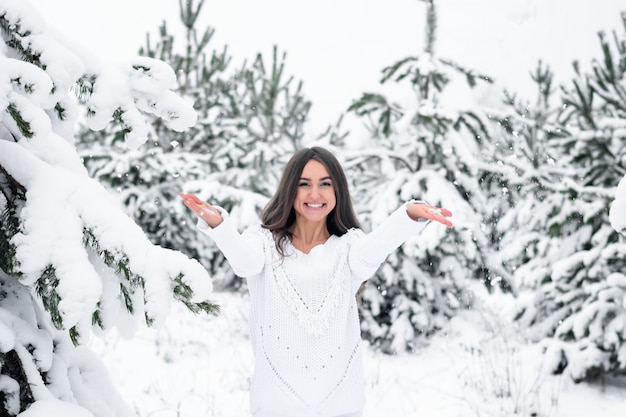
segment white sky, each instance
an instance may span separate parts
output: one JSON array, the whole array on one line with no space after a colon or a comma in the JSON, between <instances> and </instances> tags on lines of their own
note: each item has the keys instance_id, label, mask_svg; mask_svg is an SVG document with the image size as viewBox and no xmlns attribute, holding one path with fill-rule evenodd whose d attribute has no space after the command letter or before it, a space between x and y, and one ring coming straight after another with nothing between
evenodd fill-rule
<instances>
[{"instance_id":1,"label":"white sky","mask_svg":"<svg viewBox=\"0 0 626 417\"><path fill-rule=\"evenodd\" d=\"M331 123L363 91L377 91L382 68L397 60L422 50L425 3L417 0L319 0L313 1L279 0L206 0L201 20L216 28L213 46L217 49L226 43L236 60L252 59L259 50L269 54L274 43L288 53L287 72L304 81L306 96L313 100L312 123L322 128ZM620 29L619 11L626 8L623 0L439 0L439 32L437 50L440 55L493 76L507 87L524 93L530 85L528 74L540 57L557 71L557 79L566 77L571 70L571 60L579 58L584 63L599 51L596 34L599 29ZM147 31L155 35L160 22L167 19L172 30L178 27L178 0L29 0L51 24L67 36L85 45L103 57L117 58L134 54L145 41Z\"/></svg>"}]
</instances>

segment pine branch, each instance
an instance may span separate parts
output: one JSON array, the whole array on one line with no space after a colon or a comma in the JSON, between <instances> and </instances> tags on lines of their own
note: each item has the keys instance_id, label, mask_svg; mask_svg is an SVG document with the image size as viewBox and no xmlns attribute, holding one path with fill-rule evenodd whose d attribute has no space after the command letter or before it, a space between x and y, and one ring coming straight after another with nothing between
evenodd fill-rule
<instances>
[{"instance_id":1,"label":"pine branch","mask_svg":"<svg viewBox=\"0 0 626 417\"><path fill-rule=\"evenodd\" d=\"M120 281L120 293L125 306L127 310L130 314L134 314L135 308L133 304L133 295L137 289L141 289L144 295L144 303L147 303L145 287L146 283L144 277L138 275L132 272L129 267L129 262L126 256L122 256L116 255L109 251L101 249L97 241L95 236L91 230L84 229L84 243L98 253L106 265L115 270L116 275L123 277L125 279ZM174 279L173 294L175 299L186 305L189 309L195 313L202 311L216 316L219 312L219 306L209 302L194 303L189 301L193 296L193 289L184 282L184 275L180 274ZM92 322L102 327L102 320L99 312L100 303L92 316ZM144 320L148 326L154 325L154 319L145 311Z\"/></svg>"},{"instance_id":2,"label":"pine branch","mask_svg":"<svg viewBox=\"0 0 626 417\"><path fill-rule=\"evenodd\" d=\"M382 72L383 72L383 76L379 83L383 84L395 76L394 82L398 82L402 80L409 75L413 73L413 66L408 64L418 61L418 57L410 56L400 60L396 62L392 65L384 68ZM403 72L396 76L397 72L402 68L406 66L406 68Z\"/></svg>"},{"instance_id":3,"label":"pine branch","mask_svg":"<svg viewBox=\"0 0 626 417\"><path fill-rule=\"evenodd\" d=\"M441 59L440 62L445 65L450 67L462 74L465 75L467 83L471 87L475 87L479 80L491 84L494 82L494 79L486 74L478 73L476 71L468 69L455 62L451 60L445 59Z\"/></svg>"},{"instance_id":4,"label":"pine branch","mask_svg":"<svg viewBox=\"0 0 626 417\"><path fill-rule=\"evenodd\" d=\"M130 314L134 314L134 306L132 302L132 295L135 289L141 286L141 277L132 273L128 265L128 259L123 256L117 256L111 252L101 248L95 236L91 230L85 229L83 232L83 242L86 247L89 247L99 254L104 263L110 268L115 271L116 275L123 277L125 279L120 281L120 292L122 296L125 307Z\"/></svg>"},{"instance_id":5,"label":"pine branch","mask_svg":"<svg viewBox=\"0 0 626 417\"><path fill-rule=\"evenodd\" d=\"M415 172L415 168L411 166L410 161L404 155L384 149L379 148L377 149L371 149L367 151L359 151L357 155L350 160L350 153L344 154L348 159L345 165L356 165L357 163L353 161L358 158L358 165L363 163L369 159L381 159L382 157L386 157L397 161L404 166L411 172Z\"/></svg>"},{"instance_id":6,"label":"pine branch","mask_svg":"<svg viewBox=\"0 0 626 417\"><path fill-rule=\"evenodd\" d=\"M56 289L58 287L59 281L54 266L48 265L37 280L35 284L35 290L42 301L44 307L49 314L53 325L59 330L64 329L63 319L59 310L59 305L61 298Z\"/></svg>"},{"instance_id":7,"label":"pine branch","mask_svg":"<svg viewBox=\"0 0 626 417\"><path fill-rule=\"evenodd\" d=\"M432 55L434 53L436 36L437 26L437 15L434 0L422 0L427 3L426 24L426 42L424 50L427 53Z\"/></svg>"},{"instance_id":8,"label":"pine branch","mask_svg":"<svg viewBox=\"0 0 626 417\"><path fill-rule=\"evenodd\" d=\"M203 4L205 0L200 0L198 5L194 10L193 4L193 0L186 0L184 7L182 0L179 0L180 17L182 22L188 30L192 30L196 22L202 8Z\"/></svg>"},{"instance_id":9,"label":"pine branch","mask_svg":"<svg viewBox=\"0 0 626 417\"><path fill-rule=\"evenodd\" d=\"M102 302L98 301L96 306L96 310L93 312L92 317L92 324L93 326L97 326L101 329L103 330L105 329L103 320L102 315Z\"/></svg>"},{"instance_id":10,"label":"pine branch","mask_svg":"<svg viewBox=\"0 0 626 417\"><path fill-rule=\"evenodd\" d=\"M19 23L12 25L7 19L5 14L0 15L0 28L5 34L8 39L4 41L6 45L14 50L20 56L22 60L35 65L44 70L47 68L40 60L41 54L23 46L23 44L31 44L28 42L23 42L23 38L29 36L31 32L24 30L23 32Z\"/></svg>"},{"instance_id":11,"label":"pine branch","mask_svg":"<svg viewBox=\"0 0 626 417\"><path fill-rule=\"evenodd\" d=\"M4 271L6 274L19 277L21 274L18 268L18 263L16 257L16 247L11 243L11 239L19 232L19 222L15 212L15 208L8 205L0 214L0 269Z\"/></svg>"},{"instance_id":12,"label":"pine branch","mask_svg":"<svg viewBox=\"0 0 626 417\"><path fill-rule=\"evenodd\" d=\"M385 137L389 137L392 133L392 124L403 116L402 110L397 106L388 103L386 97L380 94L372 93L363 93L362 97L350 105L348 112L352 111L360 117L371 115L378 112L380 113L377 121Z\"/></svg>"},{"instance_id":13,"label":"pine branch","mask_svg":"<svg viewBox=\"0 0 626 417\"><path fill-rule=\"evenodd\" d=\"M3 174L2 177L7 180L8 186L12 194L19 194L23 197L26 193L26 188L20 183L0 164L0 172ZM3 186L2 192L8 202L12 200L12 195L9 195Z\"/></svg>"},{"instance_id":14,"label":"pine branch","mask_svg":"<svg viewBox=\"0 0 626 417\"><path fill-rule=\"evenodd\" d=\"M31 138L34 136L34 132L31 129L31 124L24 120L21 114L18 110L14 103L10 103L7 107L7 111L11 117L12 117L21 133L25 138Z\"/></svg>"},{"instance_id":15,"label":"pine branch","mask_svg":"<svg viewBox=\"0 0 626 417\"><path fill-rule=\"evenodd\" d=\"M185 283L183 279L185 277L180 273L174 280L175 285L174 288L174 298L178 301L182 302L190 311L197 314L203 312L216 316L220 313L220 309L219 305L206 301L207 302L194 303L189 301L193 295L193 291L190 286Z\"/></svg>"},{"instance_id":16,"label":"pine branch","mask_svg":"<svg viewBox=\"0 0 626 417\"><path fill-rule=\"evenodd\" d=\"M19 395L20 413L28 408L35 400L27 375L22 364L22 360L16 350L14 349L5 352L0 352L0 363L2 366L2 375L12 379L18 383L19 387ZM0 391L0 404L5 404L5 391ZM9 416L8 411L5 415Z\"/></svg>"},{"instance_id":17,"label":"pine branch","mask_svg":"<svg viewBox=\"0 0 626 417\"><path fill-rule=\"evenodd\" d=\"M490 142L492 139L488 129L479 116L473 112L470 111L466 112L462 112L457 119L453 125L453 128L458 131L460 130L461 126L465 126L472 134L479 144L483 144L485 142ZM474 123L470 122L473 121Z\"/></svg>"},{"instance_id":18,"label":"pine branch","mask_svg":"<svg viewBox=\"0 0 626 417\"><path fill-rule=\"evenodd\" d=\"M96 80L96 75L84 75L76 81L74 85L71 86L71 90L79 100L80 102L85 103L92 94Z\"/></svg>"}]
</instances>

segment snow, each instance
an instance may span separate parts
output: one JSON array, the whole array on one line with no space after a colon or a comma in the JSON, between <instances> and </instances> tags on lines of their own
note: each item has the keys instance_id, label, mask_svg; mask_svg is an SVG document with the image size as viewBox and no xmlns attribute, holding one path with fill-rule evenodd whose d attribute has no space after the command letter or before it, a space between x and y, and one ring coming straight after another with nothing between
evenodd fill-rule
<instances>
[{"instance_id":1,"label":"snow","mask_svg":"<svg viewBox=\"0 0 626 417\"><path fill-rule=\"evenodd\" d=\"M92 417L92 415L85 409L79 406L73 404L69 404L58 400L53 399L51 400L43 400L36 403L30 408L24 412L20 414L20 417L37 417L47 415L54 415L72 417Z\"/></svg>"},{"instance_id":2,"label":"snow","mask_svg":"<svg viewBox=\"0 0 626 417\"><path fill-rule=\"evenodd\" d=\"M454 417L474 415L496 417L519 415L528 415L534 410L539 416L562 417L586 417L593 415L608 417L621 417L626 400L624 381L608 379L603 388L594 385L574 384L568 376L553 376L540 371L549 367L539 345L525 345L523 332L510 327L511 300L503 295L479 303L478 311L465 313L451 321L446 329L412 354L384 355L369 347L365 348L366 416L414 417L427 415L433 417ZM92 339L90 346L102 359L111 373L114 383L128 403L140 416L169 417L202 415L216 417L249 416L248 391L253 362L247 323L248 297L244 294L217 292L213 295L222 308L219 318L197 317L177 305L160 330L142 329L133 340L127 340L112 332L104 339Z\"/></svg>"},{"instance_id":3,"label":"snow","mask_svg":"<svg viewBox=\"0 0 626 417\"><path fill-rule=\"evenodd\" d=\"M624 177L619 183L615 192L615 199L612 204L609 215L610 222L612 227L616 230L624 234L626 233L626 177Z\"/></svg>"}]
</instances>

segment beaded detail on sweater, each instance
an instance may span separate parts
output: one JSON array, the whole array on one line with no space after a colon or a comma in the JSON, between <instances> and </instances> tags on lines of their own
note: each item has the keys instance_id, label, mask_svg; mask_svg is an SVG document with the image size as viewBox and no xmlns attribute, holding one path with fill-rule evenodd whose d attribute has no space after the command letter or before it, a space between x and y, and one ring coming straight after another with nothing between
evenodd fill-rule
<instances>
[{"instance_id":1,"label":"beaded detail on sweater","mask_svg":"<svg viewBox=\"0 0 626 417\"><path fill-rule=\"evenodd\" d=\"M299 270L294 272L289 268L290 260L281 259L277 253L272 250L272 277L281 296L291 312L296 316L300 325L305 331L314 336L320 336L328 330L331 318L341 306L346 290L346 283L343 277L347 276L347 264L345 260L346 254L339 251L334 252L331 259L327 259L328 265L315 276L308 271ZM291 247L291 256L300 257L308 256ZM312 282L302 284L308 277ZM314 285L319 287L309 291ZM303 275L310 275L304 279L303 279Z\"/></svg>"}]
</instances>

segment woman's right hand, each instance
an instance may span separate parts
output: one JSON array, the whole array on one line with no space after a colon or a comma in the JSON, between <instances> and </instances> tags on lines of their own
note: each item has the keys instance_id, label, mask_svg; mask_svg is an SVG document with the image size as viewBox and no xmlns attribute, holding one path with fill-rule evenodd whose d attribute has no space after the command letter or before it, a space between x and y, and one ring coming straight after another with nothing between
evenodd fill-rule
<instances>
[{"instance_id":1,"label":"woman's right hand","mask_svg":"<svg viewBox=\"0 0 626 417\"><path fill-rule=\"evenodd\" d=\"M223 219L220 213L216 208L201 200L193 194L186 194L181 192L179 195L182 199L184 204L198 216L206 222L212 229L222 223Z\"/></svg>"}]
</instances>

